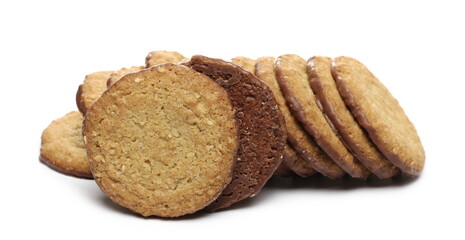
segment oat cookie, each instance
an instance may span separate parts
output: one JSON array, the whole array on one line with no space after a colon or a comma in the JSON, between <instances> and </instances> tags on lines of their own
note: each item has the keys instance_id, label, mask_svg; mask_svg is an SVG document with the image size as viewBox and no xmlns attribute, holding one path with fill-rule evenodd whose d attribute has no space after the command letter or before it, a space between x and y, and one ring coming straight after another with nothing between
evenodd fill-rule
<instances>
[{"instance_id":1,"label":"oat cookie","mask_svg":"<svg viewBox=\"0 0 465 240\"><path fill-rule=\"evenodd\" d=\"M387 160L371 141L356 121L346 106L339 93L335 82L331 74L331 59L327 57L314 57L308 60L308 73L311 86L316 98L324 113L330 120L336 131L345 144L370 171L375 174L381 179L388 178L395 176L399 173L399 170Z\"/></svg>"},{"instance_id":2,"label":"oat cookie","mask_svg":"<svg viewBox=\"0 0 465 240\"><path fill-rule=\"evenodd\" d=\"M238 148L238 125L235 119L236 113L227 92L216 83L206 76L186 67L173 64L163 64L124 76L105 92L91 107L85 117L83 133L93 175L101 190L115 202L144 216L176 217L195 212L203 208L216 199L230 182Z\"/></svg>"},{"instance_id":3,"label":"oat cookie","mask_svg":"<svg viewBox=\"0 0 465 240\"><path fill-rule=\"evenodd\" d=\"M419 137L415 128L404 112L402 108L397 101L383 84L360 62L350 57L337 57L332 64L332 73L337 85L338 90L344 101L361 126L366 130L372 140L383 154L396 166L402 171L410 175L416 176L420 174L424 166L425 158L425 153Z\"/></svg>"},{"instance_id":4,"label":"oat cookie","mask_svg":"<svg viewBox=\"0 0 465 240\"><path fill-rule=\"evenodd\" d=\"M232 63L237 65L250 72L253 74L255 73L255 67L256 61L253 59L247 57L239 56L232 59L231 60Z\"/></svg>"},{"instance_id":5,"label":"oat cookie","mask_svg":"<svg viewBox=\"0 0 465 240\"><path fill-rule=\"evenodd\" d=\"M73 111L54 121L42 132L41 140L40 161L51 168L64 174L82 178L92 179L92 173L91 173L84 146L81 133L83 117L79 112Z\"/></svg>"},{"instance_id":6,"label":"oat cookie","mask_svg":"<svg viewBox=\"0 0 465 240\"><path fill-rule=\"evenodd\" d=\"M146 67L144 66L132 66L134 67L127 68L123 68L119 70L113 72L109 77L106 83L107 87L107 88L114 84L117 81L129 73L136 72L144 69Z\"/></svg>"},{"instance_id":7,"label":"oat cookie","mask_svg":"<svg viewBox=\"0 0 465 240\"><path fill-rule=\"evenodd\" d=\"M149 53L146 57L146 68L149 68L159 64L168 63L177 63L183 61L188 61L188 58L185 57L181 54L177 52L173 51L165 51L161 50L163 51L153 51Z\"/></svg>"},{"instance_id":8,"label":"oat cookie","mask_svg":"<svg viewBox=\"0 0 465 240\"><path fill-rule=\"evenodd\" d=\"M350 175L355 178L366 179L370 173L348 149L344 145L338 137L328 122L317 104L313 91L311 90L307 72L307 64L305 60L296 55L289 54L280 56L276 62L276 68L278 75L278 81L287 103L291 109L293 114L302 124L308 133L313 136L315 140L318 144L333 160L336 163Z\"/></svg>"},{"instance_id":9,"label":"oat cookie","mask_svg":"<svg viewBox=\"0 0 465 240\"><path fill-rule=\"evenodd\" d=\"M87 111L90 107L102 94L107 88L106 83L108 79L113 72L114 71L99 71L101 72L96 72L89 74L85 77L84 82L80 85L76 94L76 100L77 106L80 112L85 115Z\"/></svg>"},{"instance_id":10,"label":"oat cookie","mask_svg":"<svg viewBox=\"0 0 465 240\"><path fill-rule=\"evenodd\" d=\"M275 58L271 57L265 57L257 59L256 70L256 76L269 85L283 114L286 125L288 137L288 142L287 147L290 152L293 148L298 152L301 158L293 154L286 154L287 157L282 161L292 169L297 170L301 174L307 176L311 175L315 170L332 179L338 178L344 175L346 173L334 163L327 155L314 141L305 131L292 115L286 103L283 95L277 81L275 73ZM315 169L313 169L305 162L303 160L307 161Z\"/></svg>"},{"instance_id":11,"label":"oat cookie","mask_svg":"<svg viewBox=\"0 0 465 240\"><path fill-rule=\"evenodd\" d=\"M286 139L286 132L284 126L284 119L269 87L249 72L236 65L218 59L214 59L201 56L194 56L186 65L199 72L205 74L221 85L228 93L233 105L237 112L236 117L239 123L240 145L238 150L237 163L234 169L233 179L219 198L210 205L207 209L211 211L227 207L243 199L257 194L281 163Z\"/></svg>"}]
</instances>

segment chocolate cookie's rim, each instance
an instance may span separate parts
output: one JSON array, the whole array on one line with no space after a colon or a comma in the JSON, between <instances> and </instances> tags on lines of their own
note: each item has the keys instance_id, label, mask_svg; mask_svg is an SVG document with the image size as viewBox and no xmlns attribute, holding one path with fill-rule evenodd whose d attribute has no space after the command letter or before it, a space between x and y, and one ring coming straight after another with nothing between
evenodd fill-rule
<instances>
[{"instance_id":1,"label":"chocolate cookie's rim","mask_svg":"<svg viewBox=\"0 0 465 240\"><path fill-rule=\"evenodd\" d=\"M365 153L361 151L359 147L347 135L351 133L345 132L345 127L332 105L324 96L324 89L319 75L316 69L315 62L319 56L314 56L307 60L308 69L307 67L310 84L320 108L336 134L347 148L350 151L373 173L381 179L390 178L398 175L400 172L397 168L391 169L386 169L386 166L382 167L378 167L371 159L367 157ZM367 141L371 141L368 136L365 136ZM375 160L376 162L383 161L383 158L378 160ZM376 146L372 144L372 145L377 152ZM356 120L354 120L354 124L358 124ZM331 74L331 76L335 82L334 77ZM326 58L331 61L331 58ZM380 152L378 153L384 157Z\"/></svg>"},{"instance_id":2,"label":"chocolate cookie's rim","mask_svg":"<svg viewBox=\"0 0 465 240\"><path fill-rule=\"evenodd\" d=\"M181 64L190 67L196 63L198 65L198 69L193 69L210 77L214 81L215 81L210 75L216 76L216 72L209 71L209 67L208 62L211 65L219 66L223 65L231 67L227 69L226 78L220 77L218 81L220 85L224 85L224 89L230 94L228 89L232 86L238 84L241 80L240 76L244 75L256 84L260 88L262 89L263 94L267 94L267 99L273 99L275 103L275 110L280 112L281 111L277 105L276 101L272 92L268 85L248 71L237 65L220 59L212 58L200 55L194 55L189 62L183 63ZM233 199L227 200L220 197L204 210L211 212L226 208L233 204L250 197L254 196L259 193L268 180L272 177L274 172L279 166L282 161L282 155L274 162L274 166L267 169L267 173L265 174L261 172L260 178L256 178L257 183L248 189L253 189ZM283 132L279 141L283 152L287 135ZM276 115L280 119L275 119L279 124L281 126L285 126L284 118L281 113ZM282 127L278 129L282 132ZM219 199L221 203L216 203ZM225 75L222 71L221 75ZM223 196L227 197L229 196L225 195Z\"/></svg>"},{"instance_id":3,"label":"chocolate cookie's rim","mask_svg":"<svg viewBox=\"0 0 465 240\"><path fill-rule=\"evenodd\" d=\"M386 148L383 144L382 138L377 132L376 128L371 125L365 115L356 102L348 87L346 86L345 81L338 73L336 59L332 60L331 68L331 72L333 77L334 78L338 88L338 90L345 102L361 127L366 130L370 138L380 151L391 163L397 167L403 172L411 176L419 176L422 171L413 169L401 159L398 155L393 153Z\"/></svg>"}]
</instances>

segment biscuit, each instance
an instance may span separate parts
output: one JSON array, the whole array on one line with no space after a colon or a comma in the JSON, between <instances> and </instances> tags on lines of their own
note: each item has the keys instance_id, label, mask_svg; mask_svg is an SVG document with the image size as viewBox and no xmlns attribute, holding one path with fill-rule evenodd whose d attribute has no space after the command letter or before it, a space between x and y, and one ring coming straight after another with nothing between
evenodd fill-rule
<instances>
[{"instance_id":1,"label":"biscuit","mask_svg":"<svg viewBox=\"0 0 465 240\"><path fill-rule=\"evenodd\" d=\"M275 73L275 69L274 64L276 60L272 57L264 57L257 59L256 70L256 75L270 87L283 114L287 130L288 140L287 148L291 151L293 147L298 152L302 159L293 154L286 154L287 158L282 160L289 167L294 170L298 169L299 175L301 174L307 176L311 175L315 170L332 179L340 178L346 173L334 163L327 155L314 141L305 131L292 115L286 103L278 83ZM315 169L312 169L304 160L306 161ZM297 158L289 159L294 156L298 157Z\"/></svg>"},{"instance_id":2,"label":"biscuit","mask_svg":"<svg viewBox=\"0 0 465 240\"><path fill-rule=\"evenodd\" d=\"M240 56L232 59L231 60L232 63L237 65L241 67L245 70L251 72L253 75L255 72L255 67L256 61L253 59L241 56Z\"/></svg>"},{"instance_id":3,"label":"biscuit","mask_svg":"<svg viewBox=\"0 0 465 240\"><path fill-rule=\"evenodd\" d=\"M117 81L127 74L130 73L139 71L144 69L146 67L144 66L132 66L134 67L127 68L123 68L119 70L113 72L109 77L106 83L107 87L107 88L114 84Z\"/></svg>"},{"instance_id":4,"label":"biscuit","mask_svg":"<svg viewBox=\"0 0 465 240\"><path fill-rule=\"evenodd\" d=\"M92 173L91 173L84 146L81 133L83 117L79 112L73 111L54 121L43 131L41 138L40 161L51 168L61 173L76 177L92 179Z\"/></svg>"},{"instance_id":5,"label":"biscuit","mask_svg":"<svg viewBox=\"0 0 465 240\"><path fill-rule=\"evenodd\" d=\"M234 169L233 178L231 182L222 193L220 197L207 207L207 210L212 211L227 207L243 199L256 195L281 163L286 139L286 134L283 117L270 89L266 84L258 79L251 73L234 64L217 59L208 58L201 56L194 56L186 65L199 72L205 74L221 85L228 93L233 105L237 112L236 117L239 123L240 145L237 158L237 163Z\"/></svg>"},{"instance_id":6,"label":"biscuit","mask_svg":"<svg viewBox=\"0 0 465 240\"><path fill-rule=\"evenodd\" d=\"M99 71L101 72L96 72L86 75L84 82L80 85L76 94L76 100L77 106L80 112L85 115L87 111L90 107L102 94L107 88L106 83L108 79L113 72L114 71Z\"/></svg>"},{"instance_id":7,"label":"biscuit","mask_svg":"<svg viewBox=\"0 0 465 240\"><path fill-rule=\"evenodd\" d=\"M319 106L321 106L324 113L326 115L338 134L345 144L364 165L373 173L382 179L396 176L400 171L387 160L371 141L356 121L353 116L347 108L339 93L335 82L331 74L331 59L327 57L314 57L308 60L308 73L312 90L315 94L316 100Z\"/></svg>"},{"instance_id":8,"label":"biscuit","mask_svg":"<svg viewBox=\"0 0 465 240\"><path fill-rule=\"evenodd\" d=\"M306 131L313 136L318 145L345 171L354 178L366 179L370 173L348 149L344 145L338 137L328 122L317 104L313 91L311 90L307 72L307 65L305 60L296 55L289 54L280 56L276 62L276 68L278 75L278 81L287 103L296 119L301 122Z\"/></svg>"},{"instance_id":9,"label":"biscuit","mask_svg":"<svg viewBox=\"0 0 465 240\"><path fill-rule=\"evenodd\" d=\"M344 101L362 128L366 130L371 139L381 152L397 167L402 171L413 176L418 176L421 172L424 166L425 158L425 153L419 137L415 128L404 112L402 108L386 87L360 62L350 57L338 57L332 61L332 73L337 85L338 90Z\"/></svg>"},{"instance_id":10,"label":"biscuit","mask_svg":"<svg viewBox=\"0 0 465 240\"><path fill-rule=\"evenodd\" d=\"M146 64L146 68L149 68L155 66L159 64L168 63L177 63L183 61L188 61L188 58L185 57L181 54L177 52L173 51L151 51L146 57L146 61L145 59Z\"/></svg>"},{"instance_id":11,"label":"biscuit","mask_svg":"<svg viewBox=\"0 0 465 240\"><path fill-rule=\"evenodd\" d=\"M186 67L173 64L163 64L124 76L105 92L91 107L85 117L83 129L83 134L92 172L96 182L103 192L116 203L144 216L176 217L195 212L205 207L218 197L230 181L238 147L238 125L235 119L235 112L227 92L216 83L206 76Z\"/></svg>"}]
</instances>

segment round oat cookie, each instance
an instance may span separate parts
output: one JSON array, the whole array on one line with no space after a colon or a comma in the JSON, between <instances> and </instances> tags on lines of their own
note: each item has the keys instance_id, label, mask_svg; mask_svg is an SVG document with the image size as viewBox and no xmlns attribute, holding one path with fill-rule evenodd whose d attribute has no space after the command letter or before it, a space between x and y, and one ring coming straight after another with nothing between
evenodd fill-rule
<instances>
[{"instance_id":1,"label":"round oat cookie","mask_svg":"<svg viewBox=\"0 0 465 240\"><path fill-rule=\"evenodd\" d=\"M61 173L76 177L91 179L93 178L90 169L82 139L82 125L83 117L79 112L73 111L58 119L53 121L43 132L41 138L40 161L51 168Z\"/></svg>"},{"instance_id":2,"label":"round oat cookie","mask_svg":"<svg viewBox=\"0 0 465 240\"><path fill-rule=\"evenodd\" d=\"M233 105L237 112L236 118L239 123L240 146L238 150L237 163L234 169L233 180L222 193L220 197L207 207L207 210L212 211L227 207L241 200L257 194L271 176L282 161L283 154L286 138L286 133L282 114L269 87L249 72L234 64L217 59L208 58L201 56L194 56L186 65L199 72L207 75L223 87L228 93Z\"/></svg>"},{"instance_id":3,"label":"round oat cookie","mask_svg":"<svg viewBox=\"0 0 465 240\"><path fill-rule=\"evenodd\" d=\"M312 175L318 171L331 178L338 178L344 174L344 171L337 166L316 144L307 134L291 114L283 96L276 78L274 66L275 61L275 57L263 57L258 59L255 68L255 75L260 79L269 85L283 114L287 128L288 140L283 160L285 164L299 175L305 177ZM295 154L295 150L299 150L299 154Z\"/></svg>"},{"instance_id":4,"label":"round oat cookie","mask_svg":"<svg viewBox=\"0 0 465 240\"><path fill-rule=\"evenodd\" d=\"M247 57L239 56L232 59L231 60L232 63L237 65L241 67L245 70L248 71L253 74L255 73L255 68L256 60Z\"/></svg>"},{"instance_id":5,"label":"round oat cookie","mask_svg":"<svg viewBox=\"0 0 465 240\"><path fill-rule=\"evenodd\" d=\"M419 137L415 128L406 115L396 99L391 94L387 88L360 62L350 57L338 57L332 61L332 73L337 85L338 90L344 101L361 126L366 130L372 140L383 154L396 166L402 171L410 175L417 176L420 174L424 166L425 158L425 153Z\"/></svg>"},{"instance_id":6,"label":"round oat cookie","mask_svg":"<svg viewBox=\"0 0 465 240\"><path fill-rule=\"evenodd\" d=\"M334 127L343 142L367 168L381 179L390 178L399 174L399 170L382 155L356 121L351 113L347 108L337 89L336 84L331 74L331 59L327 57L322 57L316 56L308 60L308 73L312 90L315 94L316 99L325 114Z\"/></svg>"},{"instance_id":7,"label":"round oat cookie","mask_svg":"<svg viewBox=\"0 0 465 240\"><path fill-rule=\"evenodd\" d=\"M92 172L96 182L104 193L116 203L144 216L176 217L196 212L215 200L230 181L238 147L238 126L235 119L235 112L227 92L208 77L184 66L172 64L163 64L137 72L128 74L109 88L91 107L85 117L83 131L84 139L88 154Z\"/></svg>"},{"instance_id":8,"label":"round oat cookie","mask_svg":"<svg viewBox=\"0 0 465 240\"><path fill-rule=\"evenodd\" d=\"M177 52L173 51L166 51L162 50L160 51L153 51L148 54L145 61L146 63L146 68L149 68L155 66L159 64L170 63L176 63L184 61L188 61L189 59L185 57L181 54Z\"/></svg>"},{"instance_id":9,"label":"round oat cookie","mask_svg":"<svg viewBox=\"0 0 465 240\"><path fill-rule=\"evenodd\" d=\"M136 72L144 69L146 67L144 66L133 66L129 68L123 68L119 70L113 72L109 77L106 82L107 88L114 84L115 82L119 80L124 76L129 73Z\"/></svg>"},{"instance_id":10,"label":"round oat cookie","mask_svg":"<svg viewBox=\"0 0 465 240\"><path fill-rule=\"evenodd\" d=\"M300 121L308 133L313 136L317 143L333 160L337 164L350 175L355 178L366 179L370 173L348 149L344 145L338 137L323 114L315 99L314 93L311 89L307 73L307 65L305 60L296 55L289 54L280 56L276 62L276 69L278 77L278 81L284 96L296 119Z\"/></svg>"},{"instance_id":11,"label":"round oat cookie","mask_svg":"<svg viewBox=\"0 0 465 240\"><path fill-rule=\"evenodd\" d=\"M99 71L86 75L84 82L80 85L76 94L76 100L77 106L80 112L85 115L87 111L90 107L102 94L107 88L106 83L108 79L113 72L114 71Z\"/></svg>"}]
</instances>

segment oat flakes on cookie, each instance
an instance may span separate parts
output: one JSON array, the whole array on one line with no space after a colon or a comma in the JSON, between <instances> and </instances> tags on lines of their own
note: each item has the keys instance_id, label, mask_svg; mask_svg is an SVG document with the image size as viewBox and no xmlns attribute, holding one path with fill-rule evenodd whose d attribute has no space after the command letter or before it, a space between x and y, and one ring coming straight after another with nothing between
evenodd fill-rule
<instances>
[{"instance_id":1,"label":"oat flakes on cookie","mask_svg":"<svg viewBox=\"0 0 465 240\"><path fill-rule=\"evenodd\" d=\"M418 176L423 169L425 160L425 153L422 144L415 128L396 99L391 94L387 88L371 73L365 65L355 59L348 57L336 57L332 63L332 74L335 80L340 94L362 128L366 130L371 139L382 153L397 167L402 171L413 176Z\"/></svg>"},{"instance_id":2,"label":"oat flakes on cookie","mask_svg":"<svg viewBox=\"0 0 465 240\"><path fill-rule=\"evenodd\" d=\"M43 132L41 138L40 161L51 168L61 173L72 176L83 178L92 179L92 175L82 139L82 125L83 117L79 112L73 111L58 119L53 121Z\"/></svg>"},{"instance_id":3,"label":"oat flakes on cookie","mask_svg":"<svg viewBox=\"0 0 465 240\"><path fill-rule=\"evenodd\" d=\"M125 76L105 92L91 107L85 117L83 133L93 175L101 190L116 203L144 216L176 217L196 212L208 205L217 198L230 182L238 148L238 125L235 118L236 113L227 92L210 78L187 67L173 64L163 64Z\"/></svg>"}]
</instances>

